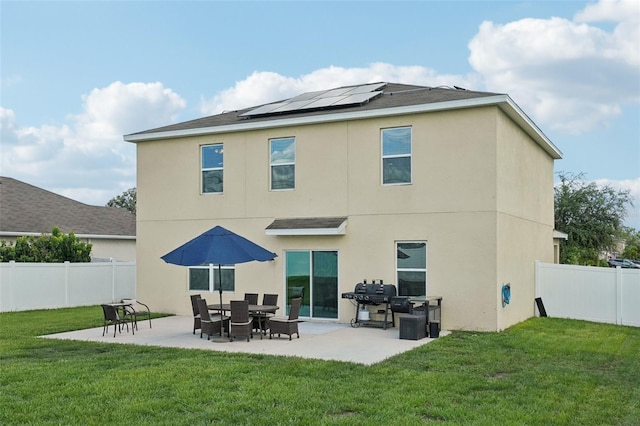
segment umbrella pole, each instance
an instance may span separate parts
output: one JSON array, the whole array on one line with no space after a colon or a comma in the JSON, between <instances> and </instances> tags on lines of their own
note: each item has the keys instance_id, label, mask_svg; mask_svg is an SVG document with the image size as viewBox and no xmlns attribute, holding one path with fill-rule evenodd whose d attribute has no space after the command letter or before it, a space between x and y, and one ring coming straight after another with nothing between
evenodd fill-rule
<instances>
[{"instance_id":1,"label":"umbrella pole","mask_svg":"<svg viewBox=\"0 0 640 426\"><path fill-rule=\"evenodd\" d=\"M223 291L222 289L221 268L221 264L218 264L218 269L219 287L220 307L221 308L220 312L221 318L221 327L220 336L221 338L225 336L223 336L224 322L223 317L224 319L224 311L222 311L222 306L223 302L222 295Z\"/></svg>"}]
</instances>

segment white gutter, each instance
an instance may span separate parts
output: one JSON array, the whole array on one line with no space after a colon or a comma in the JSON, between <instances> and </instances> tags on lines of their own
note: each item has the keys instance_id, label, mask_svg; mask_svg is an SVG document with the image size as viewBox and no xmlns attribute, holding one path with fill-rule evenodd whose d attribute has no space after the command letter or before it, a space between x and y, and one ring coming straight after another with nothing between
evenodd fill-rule
<instances>
[{"instance_id":1,"label":"white gutter","mask_svg":"<svg viewBox=\"0 0 640 426\"><path fill-rule=\"evenodd\" d=\"M245 122L236 124L161 132L125 135L124 140L128 142L139 142L190 136L197 136L274 128L290 126L305 125L343 121L376 118L398 115L419 113L487 106L498 106L512 119L520 126L550 155L555 159L562 159L562 153L518 106L508 95L497 95L486 97L397 107L363 111L345 112L324 115L277 119L253 122L249 119Z\"/></svg>"},{"instance_id":2,"label":"white gutter","mask_svg":"<svg viewBox=\"0 0 640 426\"><path fill-rule=\"evenodd\" d=\"M265 229L265 235L272 236L307 236L330 235L346 235L346 219L340 226L333 228L299 228L277 229Z\"/></svg>"},{"instance_id":3,"label":"white gutter","mask_svg":"<svg viewBox=\"0 0 640 426\"><path fill-rule=\"evenodd\" d=\"M77 238L94 239L103 239L126 240L136 240L136 236L118 235L110 235L88 234L74 234ZM23 232L0 231L0 236L16 237L23 236L36 236L49 235L50 233Z\"/></svg>"}]
</instances>

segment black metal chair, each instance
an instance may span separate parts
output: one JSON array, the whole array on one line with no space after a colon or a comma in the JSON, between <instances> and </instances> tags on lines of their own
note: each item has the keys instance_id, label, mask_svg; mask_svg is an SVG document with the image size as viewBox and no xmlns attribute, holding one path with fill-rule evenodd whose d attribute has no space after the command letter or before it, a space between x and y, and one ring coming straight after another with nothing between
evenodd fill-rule
<instances>
[{"instance_id":1,"label":"black metal chair","mask_svg":"<svg viewBox=\"0 0 640 426\"><path fill-rule=\"evenodd\" d=\"M132 328L138 329L137 324L138 316L148 320L151 328L152 328L151 319L151 315L149 307L145 304L135 299L122 299L121 302L130 304L123 307L125 314L131 318Z\"/></svg>"},{"instance_id":2,"label":"black metal chair","mask_svg":"<svg viewBox=\"0 0 640 426\"><path fill-rule=\"evenodd\" d=\"M254 330L262 332L266 334L267 326L267 319L275 315L275 311L266 311L253 314L254 320L253 326ZM277 306L278 298L278 294L264 294L263 297L262 305L269 306Z\"/></svg>"},{"instance_id":3,"label":"black metal chair","mask_svg":"<svg viewBox=\"0 0 640 426\"><path fill-rule=\"evenodd\" d=\"M222 325L224 316L217 316L211 317L208 309L206 299L198 298L196 301L199 310L201 326L200 329L201 330L200 337L201 339L203 334L207 334L207 340L210 340L210 336L218 335L222 336L223 325Z\"/></svg>"},{"instance_id":4,"label":"black metal chair","mask_svg":"<svg viewBox=\"0 0 640 426\"><path fill-rule=\"evenodd\" d=\"M249 308L248 310L249 302L246 300L230 301L231 311L231 315L229 331L229 340L233 341L235 337L246 337L248 343L253 336L253 319L249 314Z\"/></svg>"},{"instance_id":5,"label":"black metal chair","mask_svg":"<svg viewBox=\"0 0 640 426\"><path fill-rule=\"evenodd\" d=\"M116 335L116 331L121 332L121 326L126 324L128 332L128 322L123 318L119 315L117 307L108 304L104 304L100 306L102 306L104 318L103 327L103 337L108 330L109 325L114 325L114 339Z\"/></svg>"},{"instance_id":6,"label":"black metal chair","mask_svg":"<svg viewBox=\"0 0 640 426\"><path fill-rule=\"evenodd\" d=\"M269 337L272 338L273 334L278 334L279 338L281 334L285 334L289 336L289 340L292 340L292 334L296 333L298 338L300 337L298 327L300 307L302 302L302 298L295 298L291 300L290 312L288 317L272 317L267 320L269 331Z\"/></svg>"},{"instance_id":7,"label":"black metal chair","mask_svg":"<svg viewBox=\"0 0 640 426\"><path fill-rule=\"evenodd\" d=\"M257 305L258 303L258 299L259 295L256 293L245 293L244 296L244 300L249 301L247 302L251 305Z\"/></svg>"},{"instance_id":8,"label":"black metal chair","mask_svg":"<svg viewBox=\"0 0 640 426\"><path fill-rule=\"evenodd\" d=\"M201 319L199 309L197 302L198 299L201 299L201 294L196 294L198 295L192 295L190 296L194 321L193 326L193 333L194 335L196 330L201 328Z\"/></svg>"}]
</instances>

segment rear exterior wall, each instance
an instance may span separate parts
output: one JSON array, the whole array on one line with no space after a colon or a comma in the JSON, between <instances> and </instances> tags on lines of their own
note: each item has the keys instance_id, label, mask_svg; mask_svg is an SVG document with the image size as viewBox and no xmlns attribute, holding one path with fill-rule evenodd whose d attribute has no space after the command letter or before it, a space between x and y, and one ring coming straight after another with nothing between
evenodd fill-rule
<instances>
[{"instance_id":1,"label":"rear exterior wall","mask_svg":"<svg viewBox=\"0 0 640 426\"><path fill-rule=\"evenodd\" d=\"M138 142L137 280L138 298L149 302L155 310L180 314L190 314L187 268L165 264L159 257L215 225L223 226L279 254L273 262L236 265L236 292L223 294L225 301L241 298L245 292L285 294L285 250L298 249L338 251L339 293L352 291L355 284L365 278L395 283L396 241L427 241L427 294L443 296L442 327L448 329L497 330L533 314L527 304L518 300L505 311L498 309L497 289L502 280L511 280L533 294L533 278L523 269L533 269L534 261L552 250L551 234L545 237L549 223L548 200L537 192L552 191L552 161L536 150L535 144L494 107L471 109L231 133L144 142ZM412 127L412 185L383 186L381 182L381 128L405 126ZM348 216L345 236L267 236L264 229L276 218L323 217ZM296 182L294 191L269 191L269 138L296 137ZM200 145L224 143L224 194L200 194ZM519 162L527 162L511 155L536 155L536 164L520 178L536 195L518 199L518 190L500 182L520 170ZM354 308L349 300L339 299L338 320L345 323L354 317ZM514 265L510 254L522 237L534 242ZM203 296L217 300L218 293ZM533 167L543 168L539 177ZM525 147L511 148L511 142Z\"/></svg>"}]
</instances>

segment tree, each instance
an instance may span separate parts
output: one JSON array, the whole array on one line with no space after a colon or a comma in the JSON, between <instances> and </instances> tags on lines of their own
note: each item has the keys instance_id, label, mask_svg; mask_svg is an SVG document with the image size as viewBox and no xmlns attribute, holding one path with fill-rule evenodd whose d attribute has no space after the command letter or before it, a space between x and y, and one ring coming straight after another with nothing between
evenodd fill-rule
<instances>
[{"instance_id":1,"label":"tree","mask_svg":"<svg viewBox=\"0 0 640 426\"><path fill-rule=\"evenodd\" d=\"M129 211L134 214L136 214L137 191L136 187L129 189L121 194L113 198L107 202L106 207L114 207L127 209Z\"/></svg>"},{"instance_id":2,"label":"tree","mask_svg":"<svg viewBox=\"0 0 640 426\"><path fill-rule=\"evenodd\" d=\"M44 234L38 237L30 236L21 236L16 239L15 245L7 244L4 240L0 241L0 262L8 262L12 260L19 262L54 263L61 263L66 261L73 262L91 262L90 252L91 254L92 244L83 242L71 232L67 234L62 233L58 227L53 227L51 234Z\"/></svg>"},{"instance_id":3,"label":"tree","mask_svg":"<svg viewBox=\"0 0 640 426\"><path fill-rule=\"evenodd\" d=\"M622 232L622 237L625 241L625 248L623 252L620 257L628 259L636 260L640 260L640 231L636 230L633 228L625 227Z\"/></svg>"},{"instance_id":4,"label":"tree","mask_svg":"<svg viewBox=\"0 0 640 426\"><path fill-rule=\"evenodd\" d=\"M560 253L560 263L591 265L597 265L601 253L612 250L620 233L626 214L626 207L632 204L629 190L617 190L608 185L600 186L593 182L588 183L583 180L583 174L577 175L559 172L560 183L555 186L555 229L568 234L568 239L561 242Z\"/></svg>"}]
</instances>

